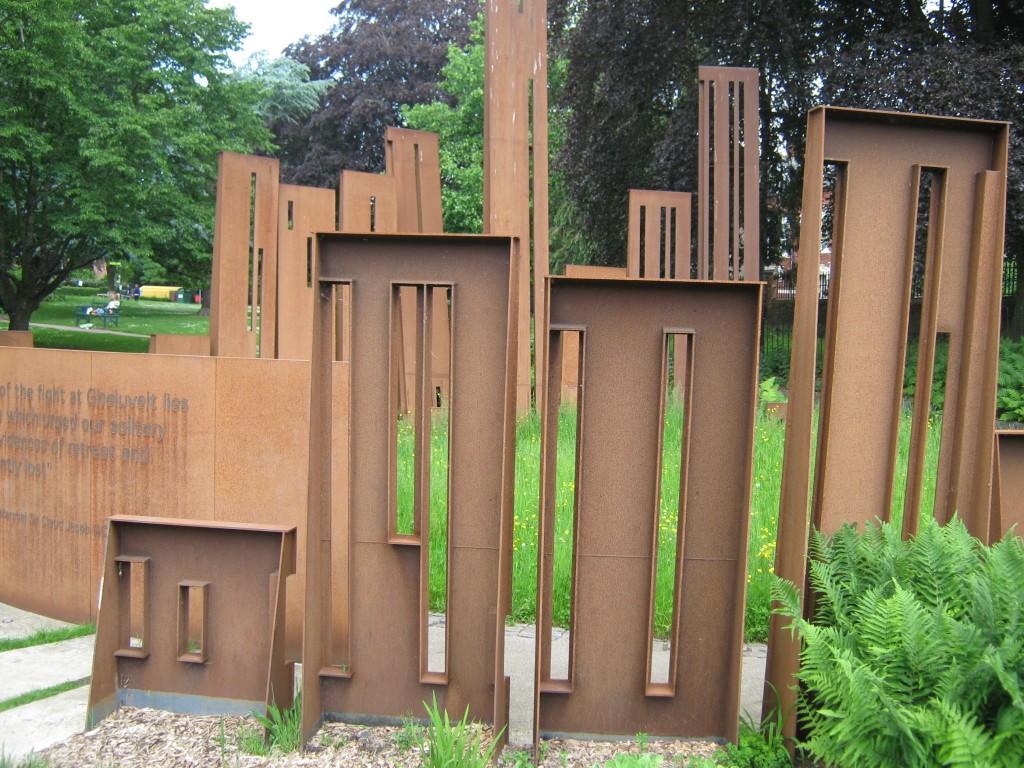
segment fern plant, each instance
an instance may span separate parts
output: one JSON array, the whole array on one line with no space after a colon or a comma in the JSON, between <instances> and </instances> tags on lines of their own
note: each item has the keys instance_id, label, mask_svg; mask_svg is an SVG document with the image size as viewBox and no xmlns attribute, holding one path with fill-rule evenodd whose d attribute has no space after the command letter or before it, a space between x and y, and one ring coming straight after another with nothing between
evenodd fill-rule
<instances>
[{"instance_id":1,"label":"fern plant","mask_svg":"<svg viewBox=\"0 0 1024 768\"><path fill-rule=\"evenodd\" d=\"M804 620L794 585L777 578L773 594L803 639L800 679L804 685L803 714L808 736L802 747L827 764L839 766L1024 766L1024 542L1010 537L988 549L972 538L958 519L943 527L927 518L916 538L904 542L897 527L882 522L860 534L846 526L831 538L814 533L810 576L815 598L814 621Z\"/></svg>"}]
</instances>

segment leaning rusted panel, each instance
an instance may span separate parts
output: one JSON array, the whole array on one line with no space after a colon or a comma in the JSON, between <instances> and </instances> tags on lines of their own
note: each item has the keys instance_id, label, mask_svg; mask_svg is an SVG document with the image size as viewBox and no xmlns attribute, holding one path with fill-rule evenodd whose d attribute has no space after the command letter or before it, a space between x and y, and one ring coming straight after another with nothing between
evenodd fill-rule
<instances>
[{"instance_id":1,"label":"leaning rusted panel","mask_svg":"<svg viewBox=\"0 0 1024 768\"><path fill-rule=\"evenodd\" d=\"M691 277L691 194L683 192L641 190L631 189L629 193L629 217L627 255L627 273L630 278L661 279L687 279Z\"/></svg>"},{"instance_id":2,"label":"leaning rusted panel","mask_svg":"<svg viewBox=\"0 0 1024 768\"><path fill-rule=\"evenodd\" d=\"M1012 531L1015 536L1024 536L1024 431L999 430L995 432L995 454L993 468L992 522L990 528L990 543L998 540Z\"/></svg>"},{"instance_id":3,"label":"leaning rusted panel","mask_svg":"<svg viewBox=\"0 0 1024 768\"><path fill-rule=\"evenodd\" d=\"M386 173L395 179L397 202L397 232L435 234L443 233L438 135L433 133L388 126L385 137Z\"/></svg>"},{"instance_id":4,"label":"leaning rusted panel","mask_svg":"<svg viewBox=\"0 0 1024 768\"><path fill-rule=\"evenodd\" d=\"M279 164L278 160L225 152L219 159L215 222L210 330L212 355L234 357L275 357L277 235Z\"/></svg>"},{"instance_id":5,"label":"leaning rusted panel","mask_svg":"<svg viewBox=\"0 0 1024 768\"><path fill-rule=\"evenodd\" d=\"M486 39L484 137L484 231L491 234L515 236L524 244L518 280L521 287L517 316L519 358L517 362L517 411L524 412L531 408L532 393L531 370L535 364L539 376L543 354L543 339L536 337L535 350L531 361L531 307L541 307L543 300L543 278L549 271L548 236L548 162L546 0L488 0L485 11Z\"/></svg>"},{"instance_id":6,"label":"leaning rusted panel","mask_svg":"<svg viewBox=\"0 0 1024 768\"><path fill-rule=\"evenodd\" d=\"M87 719L89 729L121 705L144 706L191 714L248 714L273 704L279 707L291 706L293 666L284 659L285 578L295 572L295 528L129 516L110 518ZM201 593L203 612L183 610L183 594L193 589Z\"/></svg>"},{"instance_id":7,"label":"leaning rusted panel","mask_svg":"<svg viewBox=\"0 0 1024 768\"><path fill-rule=\"evenodd\" d=\"M974 535L988 539L998 345L998 331L1008 127L1002 123L822 107L809 113L803 204L802 241L809 244L801 254L794 323L788 425L784 457L776 572L805 591L808 508L815 526L830 533L846 522L861 524L877 518L888 519L892 501L914 255L921 177L925 170L932 174L922 325L923 346L917 372L919 395L928 404L936 335L949 334L949 356L934 515L942 522L958 511ZM813 498L811 487L819 254L824 163L836 163L832 268L826 326ZM767 681L777 692L782 712L794 707L793 677L799 665L799 645L774 616L770 630ZM912 448L904 514L906 533L916 529L923 471L922 448L929 427L927 406L916 404L912 426ZM777 699L766 687L766 714ZM786 717L790 731L796 718Z\"/></svg>"},{"instance_id":8,"label":"leaning rusted panel","mask_svg":"<svg viewBox=\"0 0 1024 768\"><path fill-rule=\"evenodd\" d=\"M546 323L551 357L546 382L542 469L535 736L554 733L631 735L641 731L660 736L736 737L742 644L761 287L758 283L549 279ZM652 586L659 517L660 444L667 377L667 337L686 336L693 351L687 381L689 423L681 478L676 578L679 589L672 641L674 678L668 683L650 683ZM556 545L554 523L555 444L564 333L583 334L578 432L572 560L571 646L567 678L552 676L551 647L552 566Z\"/></svg>"},{"instance_id":9,"label":"leaning rusted panel","mask_svg":"<svg viewBox=\"0 0 1024 768\"><path fill-rule=\"evenodd\" d=\"M759 144L758 69L749 68L715 67L701 66L698 71L699 86L698 137L698 209L697 254L698 278L759 280Z\"/></svg>"},{"instance_id":10,"label":"leaning rusted panel","mask_svg":"<svg viewBox=\"0 0 1024 768\"><path fill-rule=\"evenodd\" d=\"M512 480L514 445L514 394L511 362L515 356L514 318L516 258L510 238L460 236L320 235L311 388L310 485L308 529L303 733L309 736L323 716L389 720L420 712L433 695L454 715L469 706L472 717L507 724L508 682L503 673L504 622L510 600ZM449 416L448 549L446 666L443 672L426 670L427 584L423 569L429 560L429 451L422 450L430 419L423 402L430 396L429 355L432 298L440 287L450 292L452 305L452 393ZM402 288L413 288L417 412L416 523L413 533L397 531L395 520L395 420L398 413L393 351L402 349L394 316ZM349 363L337 363L337 328L349 329ZM339 406L349 404L347 442L335 440ZM339 465L345 465L349 483L339 488ZM338 392L339 375L350 396Z\"/></svg>"}]
</instances>

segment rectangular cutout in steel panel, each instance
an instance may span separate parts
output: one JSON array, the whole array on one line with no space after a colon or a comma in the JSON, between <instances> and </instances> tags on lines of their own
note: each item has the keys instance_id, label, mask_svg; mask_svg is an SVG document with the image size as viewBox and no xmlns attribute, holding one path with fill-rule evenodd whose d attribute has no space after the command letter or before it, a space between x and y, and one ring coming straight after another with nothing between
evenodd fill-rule
<instances>
[{"instance_id":1,"label":"rectangular cutout in steel panel","mask_svg":"<svg viewBox=\"0 0 1024 768\"><path fill-rule=\"evenodd\" d=\"M209 600L208 598L209 582L202 581L186 580L179 583L178 640L178 660L183 662L205 664L208 660L208 646L206 630L209 624L208 611Z\"/></svg>"},{"instance_id":2,"label":"rectangular cutout in steel panel","mask_svg":"<svg viewBox=\"0 0 1024 768\"><path fill-rule=\"evenodd\" d=\"M735 739L737 729L753 443L761 285L756 283L548 278L547 330L584 330L581 379L585 382L579 418L570 682L551 680L545 664L545 638L550 637L551 568L546 565L552 546L551 502L554 476L549 438L562 365L558 334L550 334L551 360L547 373L538 598L537 685L535 736L558 733L627 736L642 731L656 736L718 736ZM671 643L675 659L675 688L651 683L651 592L661 459L659 447L667 385L666 334L691 336L687 444L692 460L686 462L684 528L679 563L678 627Z\"/></svg>"}]
</instances>

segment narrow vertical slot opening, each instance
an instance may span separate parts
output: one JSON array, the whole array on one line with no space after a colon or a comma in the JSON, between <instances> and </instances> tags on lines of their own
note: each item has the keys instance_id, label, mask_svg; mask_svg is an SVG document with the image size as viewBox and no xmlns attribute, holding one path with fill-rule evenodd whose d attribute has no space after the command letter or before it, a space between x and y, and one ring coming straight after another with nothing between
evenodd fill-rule
<instances>
[{"instance_id":1,"label":"narrow vertical slot opening","mask_svg":"<svg viewBox=\"0 0 1024 768\"><path fill-rule=\"evenodd\" d=\"M370 232L377 232L376 219L376 205L377 201L375 196L370 196L369 200L370 212Z\"/></svg>"},{"instance_id":2,"label":"narrow vertical slot opening","mask_svg":"<svg viewBox=\"0 0 1024 768\"><path fill-rule=\"evenodd\" d=\"M417 514L417 497L420 491L416 469L416 462L421 438L417 429L417 415L419 408L412 409L404 403L407 384L404 335L411 332L417 337L416 349L422 348L422 325L420 320L424 298L423 286L412 287L415 293L416 317L405 319L402 313L402 286L395 285L392 289L391 308L390 354L391 368L390 382L391 390L389 417L390 421L392 464L393 534L397 537L417 537L420 530L420 521Z\"/></svg>"},{"instance_id":3,"label":"narrow vertical slot opening","mask_svg":"<svg viewBox=\"0 0 1024 768\"><path fill-rule=\"evenodd\" d=\"M306 242L306 273L307 287L312 288L313 266L313 237L307 237Z\"/></svg>"},{"instance_id":4,"label":"narrow vertical slot opening","mask_svg":"<svg viewBox=\"0 0 1024 768\"><path fill-rule=\"evenodd\" d=\"M663 279L670 277L669 270L669 241L668 236L670 227L669 222L669 208L662 206L659 209L659 257L658 261L659 265L659 272L658 277Z\"/></svg>"},{"instance_id":5,"label":"narrow vertical slot opening","mask_svg":"<svg viewBox=\"0 0 1024 768\"><path fill-rule=\"evenodd\" d=\"M208 582L194 581L184 581L179 583L178 632L177 644L179 661L190 663L206 663L208 656L207 634L208 618Z\"/></svg>"},{"instance_id":6,"label":"narrow vertical slot opening","mask_svg":"<svg viewBox=\"0 0 1024 768\"><path fill-rule=\"evenodd\" d=\"M554 450L552 454L555 458L554 486L550 491L553 501L552 572L552 625L567 636L569 642L552 645L550 679L566 681L571 680L571 635L573 628L574 589L576 568L577 506L576 490L578 479L580 427L583 404L583 377L584 333L577 331L562 331L560 343L563 354L577 360L576 382L575 391L559 386L559 398L554 415L557 419Z\"/></svg>"},{"instance_id":7,"label":"narrow vertical slot opening","mask_svg":"<svg viewBox=\"0 0 1024 768\"><path fill-rule=\"evenodd\" d=\"M722 276L716 275L714 258L716 237L713 201L716 200L716 176L715 172L717 156L715 121L717 90L717 84L713 79L706 82L707 101L705 118L707 127L706 134L707 157L706 180L706 187L703 205L703 222L705 235L706 251L705 256L706 279L718 279Z\"/></svg>"},{"instance_id":8,"label":"narrow vertical slot opening","mask_svg":"<svg viewBox=\"0 0 1024 768\"><path fill-rule=\"evenodd\" d=\"M677 246L680 210L676 207L671 207L667 209L668 213L668 227L665 278L678 279L680 275L680 264L679 260L682 256L678 253Z\"/></svg>"},{"instance_id":9,"label":"narrow vertical slot opening","mask_svg":"<svg viewBox=\"0 0 1024 768\"><path fill-rule=\"evenodd\" d=\"M294 230L294 201L288 199L287 204L287 230Z\"/></svg>"},{"instance_id":10,"label":"narrow vertical slot opening","mask_svg":"<svg viewBox=\"0 0 1024 768\"><path fill-rule=\"evenodd\" d=\"M735 101L737 116L737 129L735 138L736 148L735 156L736 160L736 207L734 219L738 228L737 243L738 248L735 257L737 275L742 279L748 279L748 265L746 261L746 232L743 227L747 202L745 195L745 188L746 168L743 160L745 156L746 138L745 85L744 81L737 81L735 93ZM753 279L757 279L757 275L750 275Z\"/></svg>"},{"instance_id":11,"label":"narrow vertical slot opening","mask_svg":"<svg viewBox=\"0 0 1024 768\"><path fill-rule=\"evenodd\" d=\"M639 236L638 240L639 254L639 278L647 278L646 269L646 228L647 206L639 206Z\"/></svg>"},{"instance_id":12,"label":"narrow vertical slot opening","mask_svg":"<svg viewBox=\"0 0 1024 768\"><path fill-rule=\"evenodd\" d=\"M425 308L424 325L429 331L424 340L425 360L424 383L427 394L422 408L424 423L429 425L429 445L424 472L429 478L428 498L430 508L423 513L429 515L428 590L431 616L428 641L428 673L438 675L447 674L447 603L449 579L450 435L450 414L447 403L442 400L442 388L450 392L451 361L450 350L452 306L452 290L450 286L436 286L425 289L429 300ZM439 354L447 354L448 358L441 367L449 380L439 385L436 377L437 362L434 356ZM450 344L446 350L440 349L439 338Z\"/></svg>"},{"instance_id":13,"label":"narrow vertical slot opening","mask_svg":"<svg viewBox=\"0 0 1024 768\"><path fill-rule=\"evenodd\" d=\"M942 433L942 418L948 372L949 333L938 333L938 301L945 208L945 172L941 169L921 168L913 235L913 253L910 267L908 339L906 343L903 393L905 405L901 412L897 457L906 457L905 463L898 460L898 466L906 466L905 483L898 477L894 478L892 520L901 519L904 536L916 534L921 513L935 514L935 491L940 460ZM913 323L914 314L919 314L919 323ZM905 406L908 397L913 399L910 407Z\"/></svg>"},{"instance_id":14,"label":"narrow vertical slot opening","mask_svg":"<svg viewBox=\"0 0 1024 768\"><path fill-rule=\"evenodd\" d=\"M260 358L261 336L261 319L263 280L264 258L264 249L260 248L257 251L257 268L254 283L254 294L255 298L251 310L250 319L256 333L256 356Z\"/></svg>"},{"instance_id":15,"label":"narrow vertical slot opening","mask_svg":"<svg viewBox=\"0 0 1024 768\"><path fill-rule=\"evenodd\" d=\"M423 188L421 176L421 167L420 148L418 144L413 144L413 154L415 193L417 216L417 232L424 232L423 211L423 196L422 192Z\"/></svg>"},{"instance_id":16,"label":"narrow vertical slot opening","mask_svg":"<svg viewBox=\"0 0 1024 768\"><path fill-rule=\"evenodd\" d=\"M250 184L250 195L248 237L248 267L247 271L248 281L248 310L246 331L253 331L255 305L256 275L257 267L256 260L257 256L255 235L257 194L257 175L254 171L251 175Z\"/></svg>"},{"instance_id":17,"label":"narrow vertical slot opening","mask_svg":"<svg viewBox=\"0 0 1024 768\"><path fill-rule=\"evenodd\" d=\"M119 648L115 655L139 658L146 658L149 654L149 626L148 617L149 609L148 578L149 557L119 556L116 559L119 584L119 597L121 605Z\"/></svg>"},{"instance_id":18,"label":"narrow vertical slot opening","mask_svg":"<svg viewBox=\"0 0 1024 768\"><path fill-rule=\"evenodd\" d=\"M678 332L666 332L664 337L658 454L657 503L652 528L652 560L647 695L673 695L675 688L675 659L678 639L680 586L682 573L681 547L685 506L684 485L688 431L688 366L692 356L692 335Z\"/></svg>"}]
</instances>

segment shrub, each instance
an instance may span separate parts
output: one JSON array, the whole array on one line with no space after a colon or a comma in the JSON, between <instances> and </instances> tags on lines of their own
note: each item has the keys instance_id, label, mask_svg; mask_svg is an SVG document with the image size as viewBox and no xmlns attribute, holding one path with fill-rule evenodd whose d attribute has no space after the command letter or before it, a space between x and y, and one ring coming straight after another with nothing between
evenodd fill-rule
<instances>
[{"instance_id":1,"label":"shrub","mask_svg":"<svg viewBox=\"0 0 1024 768\"><path fill-rule=\"evenodd\" d=\"M804 643L799 677L805 688L802 710L808 736L803 748L826 764L840 766L1020 766L1024 760L1024 541L1009 537L988 549L972 538L958 519L943 527L927 517L917 538L902 541L899 527L883 523L859 533L847 526L831 538L814 533L810 577L816 600L814 621L803 620L794 585L776 579L774 597L782 602L780 613L790 616Z\"/></svg>"},{"instance_id":2,"label":"shrub","mask_svg":"<svg viewBox=\"0 0 1024 768\"><path fill-rule=\"evenodd\" d=\"M424 741L421 745L422 763L426 768L486 768L490 765L500 737L500 731L489 746L483 747L480 733L468 724L468 706L462 719L455 724L451 723L446 709L439 711L435 695L431 705L425 705L429 718Z\"/></svg>"}]
</instances>

